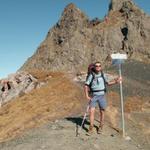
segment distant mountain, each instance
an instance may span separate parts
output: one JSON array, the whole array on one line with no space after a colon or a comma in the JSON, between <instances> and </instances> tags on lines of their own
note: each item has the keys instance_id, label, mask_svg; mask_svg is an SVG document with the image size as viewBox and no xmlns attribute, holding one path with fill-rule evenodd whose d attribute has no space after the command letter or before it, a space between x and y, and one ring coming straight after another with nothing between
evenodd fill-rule
<instances>
[{"instance_id":1,"label":"distant mountain","mask_svg":"<svg viewBox=\"0 0 150 150\"><path fill-rule=\"evenodd\" d=\"M57 71L78 71L86 69L88 64L96 60L101 60L104 64L108 64L110 54L114 52L122 52L127 54L129 58L138 60L143 61L149 63L150 61L150 16L146 15L141 9L136 6L132 0L111 0L108 13L102 21L98 18L91 20L79 9L72 3L66 6L59 21L49 30L47 35L44 41L40 45L37 49L33 56L28 59L20 69L27 71L35 69Z\"/></svg>"}]
</instances>

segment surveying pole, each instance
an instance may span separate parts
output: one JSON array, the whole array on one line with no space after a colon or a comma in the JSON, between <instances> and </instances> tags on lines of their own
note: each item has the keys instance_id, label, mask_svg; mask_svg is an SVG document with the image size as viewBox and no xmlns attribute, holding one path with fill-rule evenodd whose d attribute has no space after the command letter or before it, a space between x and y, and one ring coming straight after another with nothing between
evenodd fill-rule
<instances>
[{"instance_id":1,"label":"surveying pole","mask_svg":"<svg viewBox=\"0 0 150 150\"><path fill-rule=\"evenodd\" d=\"M122 123L123 137L125 137L125 122L124 119L125 121L124 116L124 109L123 96L122 83L122 81L120 81L120 97L121 105L121 109ZM122 74L121 67L122 67L120 63L119 66L119 77L122 78Z\"/></svg>"},{"instance_id":2,"label":"surveying pole","mask_svg":"<svg viewBox=\"0 0 150 150\"><path fill-rule=\"evenodd\" d=\"M121 68L122 70L122 65L127 58L127 55L125 54L115 53L117 54L112 54L111 56L112 60L112 64L115 65L117 65L119 68L119 77L122 78L122 73ZM121 80L120 82L120 97L121 107L121 111L122 125L122 134L124 138L125 136L125 125L124 112L124 108L123 97L122 82Z\"/></svg>"}]
</instances>

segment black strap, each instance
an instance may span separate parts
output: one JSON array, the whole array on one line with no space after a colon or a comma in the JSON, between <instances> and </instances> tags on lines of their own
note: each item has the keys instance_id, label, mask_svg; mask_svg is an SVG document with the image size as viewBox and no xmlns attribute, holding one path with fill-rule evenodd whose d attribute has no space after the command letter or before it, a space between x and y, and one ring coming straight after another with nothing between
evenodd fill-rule
<instances>
[{"instance_id":1,"label":"black strap","mask_svg":"<svg viewBox=\"0 0 150 150\"><path fill-rule=\"evenodd\" d=\"M92 92L98 92L105 91L105 88L101 90L92 90Z\"/></svg>"},{"instance_id":2,"label":"black strap","mask_svg":"<svg viewBox=\"0 0 150 150\"><path fill-rule=\"evenodd\" d=\"M104 89L100 90L97 90L93 91L91 88L91 86L95 77L95 74L93 72L91 73L92 77L90 84L88 86L90 87L90 91L94 92L99 92L103 91L106 92L107 91L106 88L106 84L108 84L108 83L105 79L103 71L101 71L101 76L104 82Z\"/></svg>"},{"instance_id":3,"label":"black strap","mask_svg":"<svg viewBox=\"0 0 150 150\"><path fill-rule=\"evenodd\" d=\"M104 91L107 92L107 90L106 86L108 83L105 79L104 74L101 70L101 75L104 81Z\"/></svg>"},{"instance_id":4,"label":"black strap","mask_svg":"<svg viewBox=\"0 0 150 150\"><path fill-rule=\"evenodd\" d=\"M92 71L91 73L92 77L91 81L89 85L89 87L91 87L94 79L95 77L95 75Z\"/></svg>"}]
</instances>

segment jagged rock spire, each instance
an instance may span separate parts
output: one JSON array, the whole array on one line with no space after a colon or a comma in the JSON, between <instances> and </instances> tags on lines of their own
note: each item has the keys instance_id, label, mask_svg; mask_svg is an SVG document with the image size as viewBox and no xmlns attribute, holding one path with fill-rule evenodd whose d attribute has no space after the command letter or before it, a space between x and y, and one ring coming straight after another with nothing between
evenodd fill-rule
<instances>
[{"instance_id":1,"label":"jagged rock spire","mask_svg":"<svg viewBox=\"0 0 150 150\"><path fill-rule=\"evenodd\" d=\"M79 26L81 27L86 25L88 21L88 17L78 8L77 8L75 4L71 3L67 5L63 12L59 22L58 21L59 26L63 27L64 29L64 27L68 29L70 29L70 28Z\"/></svg>"},{"instance_id":2,"label":"jagged rock spire","mask_svg":"<svg viewBox=\"0 0 150 150\"><path fill-rule=\"evenodd\" d=\"M133 4L132 0L111 0L110 4L109 5L109 10L114 10L112 11L120 10L122 8L123 4L123 3L127 2Z\"/></svg>"},{"instance_id":3,"label":"jagged rock spire","mask_svg":"<svg viewBox=\"0 0 150 150\"><path fill-rule=\"evenodd\" d=\"M144 11L142 10L137 6L136 5L133 1L134 0L111 0L110 4L109 5L109 12L114 11L118 11L127 15L131 15L131 14L136 16L140 16L140 15L144 14Z\"/></svg>"}]
</instances>

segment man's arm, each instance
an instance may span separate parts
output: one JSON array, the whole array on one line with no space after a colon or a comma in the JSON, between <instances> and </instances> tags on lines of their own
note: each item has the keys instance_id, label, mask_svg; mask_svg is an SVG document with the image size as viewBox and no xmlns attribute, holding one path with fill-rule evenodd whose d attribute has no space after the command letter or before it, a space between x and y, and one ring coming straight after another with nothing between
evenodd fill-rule
<instances>
[{"instance_id":1,"label":"man's arm","mask_svg":"<svg viewBox=\"0 0 150 150\"><path fill-rule=\"evenodd\" d=\"M90 91L89 87L92 80L93 76L91 73L89 76L88 74L87 80L86 78L84 89L85 95L88 101L89 100L90 101L91 100L91 96L89 94L89 89Z\"/></svg>"},{"instance_id":2,"label":"man's arm","mask_svg":"<svg viewBox=\"0 0 150 150\"><path fill-rule=\"evenodd\" d=\"M86 96L87 100L91 100L91 97L89 95L89 87L90 86L86 85L84 86L85 98Z\"/></svg>"},{"instance_id":3,"label":"man's arm","mask_svg":"<svg viewBox=\"0 0 150 150\"><path fill-rule=\"evenodd\" d=\"M108 84L109 86L120 83L122 80L122 78L118 77L108 82Z\"/></svg>"}]
</instances>

